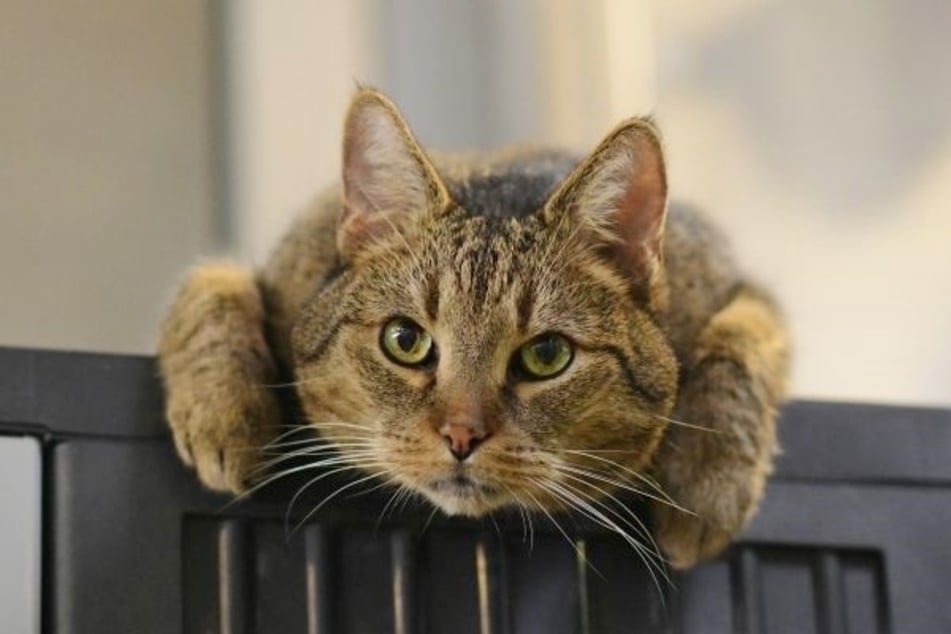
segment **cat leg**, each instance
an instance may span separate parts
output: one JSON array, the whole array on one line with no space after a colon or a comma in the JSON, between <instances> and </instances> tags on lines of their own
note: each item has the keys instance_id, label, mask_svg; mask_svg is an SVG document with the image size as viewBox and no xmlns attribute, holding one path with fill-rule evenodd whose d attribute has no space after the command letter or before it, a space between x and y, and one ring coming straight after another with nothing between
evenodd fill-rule
<instances>
[{"instance_id":1,"label":"cat leg","mask_svg":"<svg viewBox=\"0 0 951 634\"><path fill-rule=\"evenodd\" d=\"M788 371L788 333L775 307L763 296L745 287L722 309L716 313L699 336L693 355L684 365L678 402L673 418L698 428L671 422L654 464L655 474L664 490L693 516L658 502L653 505L658 545L674 567L685 568L719 553L741 530L758 507L776 450L776 410L785 395Z\"/></svg>"},{"instance_id":2,"label":"cat leg","mask_svg":"<svg viewBox=\"0 0 951 634\"><path fill-rule=\"evenodd\" d=\"M275 381L277 369L264 335L264 309L260 290L251 272L230 265L217 264L198 267L192 272L175 300L162 328L159 346L159 363L166 390L166 415L172 431L176 448L182 460L195 468L201 481L211 489L237 493L247 490L258 465L262 447L274 438L280 423L280 411L276 399L267 386Z\"/></svg>"}]
</instances>

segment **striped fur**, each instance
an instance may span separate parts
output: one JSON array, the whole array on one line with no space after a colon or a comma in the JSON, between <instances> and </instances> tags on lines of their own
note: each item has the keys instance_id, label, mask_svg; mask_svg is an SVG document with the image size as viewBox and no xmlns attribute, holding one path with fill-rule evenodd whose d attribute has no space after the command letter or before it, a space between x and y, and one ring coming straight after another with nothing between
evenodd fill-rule
<instances>
[{"instance_id":1,"label":"striped fur","mask_svg":"<svg viewBox=\"0 0 951 634\"><path fill-rule=\"evenodd\" d=\"M636 489L656 499L656 534L671 563L683 567L716 554L748 520L759 502L775 448L775 411L785 395L788 349L787 332L771 300L742 280L720 235L693 210L668 206L662 149L652 120L624 121L587 159L549 150L516 149L489 155L426 155L390 101L367 88L357 94L346 121L343 186L326 193L300 218L256 277L229 267L197 268L172 308L163 331L159 357L169 396L168 414L180 453L209 487L239 492L248 488L255 455L237 447L262 447L278 430L278 413L265 385L283 368L292 374L307 418L351 463L427 499L447 513L479 516L508 505L542 512L573 506L590 517L621 492ZM574 346L574 359L564 372L548 381L521 381L511 373L518 347L546 332L562 333ZM435 361L422 369L392 363L379 346L381 328L394 316L410 317L431 335L439 351ZM439 431L448 419L484 422L493 432L464 463L452 458Z\"/></svg>"}]
</instances>

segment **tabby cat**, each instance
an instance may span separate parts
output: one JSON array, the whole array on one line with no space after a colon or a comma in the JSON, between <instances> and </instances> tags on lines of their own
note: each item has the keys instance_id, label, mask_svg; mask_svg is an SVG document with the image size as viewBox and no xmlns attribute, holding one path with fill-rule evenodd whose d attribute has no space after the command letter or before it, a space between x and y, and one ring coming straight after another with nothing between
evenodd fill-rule
<instances>
[{"instance_id":1,"label":"tabby cat","mask_svg":"<svg viewBox=\"0 0 951 634\"><path fill-rule=\"evenodd\" d=\"M504 506L545 513L572 508L600 524L626 532L619 494L636 491L651 499L656 540L671 565L686 568L721 551L751 517L761 497L776 448L775 419L787 386L788 333L771 299L741 278L720 235L691 209L669 205L662 146L653 120L636 118L621 123L584 159L550 150L518 150L485 155L439 156L423 151L394 105L377 90L359 89L346 115L341 185L321 197L294 225L262 270L254 272L229 264L204 264L191 272L164 322L158 355L167 394L167 414L179 455L211 489L241 493L253 486L264 449L281 431L281 414L271 386L284 371L292 374L302 409L321 436L339 452L339 460L425 497L446 513L480 517Z\"/></svg>"}]
</instances>

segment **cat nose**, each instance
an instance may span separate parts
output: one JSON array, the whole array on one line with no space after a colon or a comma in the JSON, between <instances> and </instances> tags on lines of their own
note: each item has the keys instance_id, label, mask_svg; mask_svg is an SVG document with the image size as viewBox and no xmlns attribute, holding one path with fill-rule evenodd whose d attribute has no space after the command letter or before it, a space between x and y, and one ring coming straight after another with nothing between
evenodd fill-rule
<instances>
[{"instance_id":1,"label":"cat nose","mask_svg":"<svg viewBox=\"0 0 951 634\"><path fill-rule=\"evenodd\" d=\"M440 435L446 440L449 450L457 461L461 462L468 458L483 441L488 437L488 433L464 424L454 423L448 423L439 430Z\"/></svg>"}]
</instances>

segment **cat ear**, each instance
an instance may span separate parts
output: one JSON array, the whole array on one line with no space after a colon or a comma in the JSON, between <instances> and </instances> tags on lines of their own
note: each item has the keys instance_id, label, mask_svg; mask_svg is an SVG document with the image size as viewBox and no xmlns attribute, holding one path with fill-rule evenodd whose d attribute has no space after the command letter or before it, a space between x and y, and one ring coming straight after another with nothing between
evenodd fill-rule
<instances>
[{"instance_id":1,"label":"cat ear","mask_svg":"<svg viewBox=\"0 0 951 634\"><path fill-rule=\"evenodd\" d=\"M345 121L342 168L343 202L337 237L339 254L346 260L362 247L383 240L392 233L407 230L410 220L418 215L436 212L446 207L450 199L447 191L439 176L419 145L394 104L384 94L372 89L360 89L352 101Z\"/></svg>"},{"instance_id":2,"label":"cat ear","mask_svg":"<svg viewBox=\"0 0 951 634\"><path fill-rule=\"evenodd\" d=\"M666 175L660 137L651 120L634 118L625 121L606 137L589 157L576 167L545 205L543 215L548 221L556 221L564 214L570 214L573 225L581 224L595 241L599 243L638 287L650 289L660 275L662 262L662 241L667 202Z\"/></svg>"}]
</instances>

